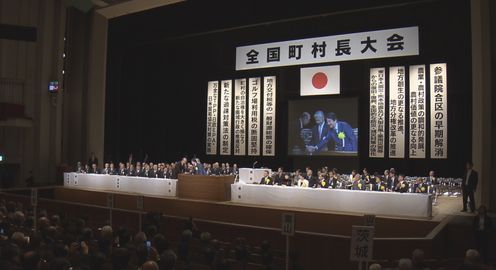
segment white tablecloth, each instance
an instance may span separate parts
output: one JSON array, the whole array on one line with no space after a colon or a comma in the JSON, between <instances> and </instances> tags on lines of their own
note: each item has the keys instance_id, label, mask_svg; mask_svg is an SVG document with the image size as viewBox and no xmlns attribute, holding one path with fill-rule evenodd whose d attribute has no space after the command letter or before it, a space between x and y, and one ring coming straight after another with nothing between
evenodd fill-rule
<instances>
[{"instance_id":1,"label":"white tablecloth","mask_svg":"<svg viewBox=\"0 0 496 270\"><path fill-rule=\"evenodd\" d=\"M275 206L305 208L311 209L335 211L394 216L424 217L430 217L432 213L432 204L430 195L422 194L398 193L367 191L338 190L328 189L319 189L281 186L271 186L248 184L233 184L231 187L231 198L232 202L265 206Z\"/></svg>"},{"instance_id":2,"label":"white tablecloth","mask_svg":"<svg viewBox=\"0 0 496 270\"><path fill-rule=\"evenodd\" d=\"M101 191L121 192L132 193L141 195L164 196L172 197L176 196L176 190L177 180L173 179L152 178L136 177L129 176L109 175L88 174L68 173L64 173L64 186L66 187L82 189L89 189Z\"/></svg>"}]
</instances>

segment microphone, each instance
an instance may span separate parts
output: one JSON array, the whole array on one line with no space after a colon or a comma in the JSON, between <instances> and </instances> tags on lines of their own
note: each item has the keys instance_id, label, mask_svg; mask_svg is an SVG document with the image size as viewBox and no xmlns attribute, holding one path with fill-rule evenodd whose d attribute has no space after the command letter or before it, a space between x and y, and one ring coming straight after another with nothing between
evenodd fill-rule
<instances>
[{"instance_id":1,"label":"microphone","mask_svg":"<svg viewBox=\"0 0 496 270\"><path fill-rule=\"evenodd\" d=\"M255 165L259 162L257 161L256 160L253 164L252 168L254 169Z\"/></svg>"}]
</instances>

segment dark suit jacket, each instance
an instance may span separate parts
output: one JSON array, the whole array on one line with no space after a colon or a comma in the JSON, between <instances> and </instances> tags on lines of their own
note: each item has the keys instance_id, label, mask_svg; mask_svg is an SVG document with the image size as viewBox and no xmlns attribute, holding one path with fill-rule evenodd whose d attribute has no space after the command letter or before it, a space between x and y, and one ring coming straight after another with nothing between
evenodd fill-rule
<instances>
[{"instance_id":1,"label":"dark suit jacket","mask_svg":"<svg viewBox=\"0 0 496 270\"><path fill-rule=\"evenodd\" d=\"M394 179L390 177L388 177L386 182L387 186L387 188L392 189L390 190L395 190L396 186L398 182L397 176L395 176Z\"/></svg>"},{"instance_id":2,"label":"dark suit jacket","mask_svg":"<svg viewBox=\"0 0 496 270\"><path fill-rule=\"evenodd\" d=\"M308 180L309 184L308 183L309 187L316 187L317 185L318 178L312 175L311 177L310 177L306 175L305 176L304 178L307 180Z\"/></svg>"},{"instance_id":3,"label":"dark suit jacket","mask_svg":"<svg viewBox=\"0 0 496 270\"><path fill-rule=\"evenodd\" d=\"M330 181L331 181L330 184L333 189L336 189L338 184L338 178L336 177L332 177Z\"/></svg>"},{"instance_id":4,"label":"dark suit jacket","mask_svg":"<svg viewBox=\"0 0 496 270\"><path fill-rule=\"evenodd\" d=\"M472 170L468 179L468 181L466 180L467 174L467 172L466 171L462 179L463 180L462 185L462 187L466 189L471 191L475 191L477 186L478 180L478 175L477 171L476 171L472 169Z\"/></svg>"},{"instance_id":5,"label":"dark suit jacket","mask_svg":"<svg viewBox=\"0 0 496 270\"><path fill-rule=\"evenodd\" d=\"M258 184L265 185L272 185L274 184L273 179L269 176L267 177L265 177L261 178L260 183ZM269 181L266 181L267 180Z\"/></svg>"},{"instance_id":6,"label":"dark suit jacket","mask_svg":"<svg viewBox=\"0 0 496 270\"><path fill-rule=\"evenodd\" d=\"M312 129L312 138L311 145L318 145L329 132L330 128L329 127L325 122L322 127L321 138L319 138L319 130L318 125L313 126ZM326 144L321 147L323 147L327 146L327 142Z\"/></svg>"},{"instance_id":7,"label":"dark suit jacket","mask_svg":"<svg viewBox=\"0 0 496 270\"><path fill-rule=\"evenodd\" d=\"M357 138L354 133L352 128L347 122L338 121L337 126L337 130L336 128L332 129L328 129L327 135L316 145L319 151L327 145L329 141L334 141L335 145L335 150L340 151L357 151L358 147L357 142ZM339 139L338 134L342 132L346 135L344 139ZM344 146L342 145L344 140ZM329 149L332 150L334 149Z\"/></svg>"}]
</instances>

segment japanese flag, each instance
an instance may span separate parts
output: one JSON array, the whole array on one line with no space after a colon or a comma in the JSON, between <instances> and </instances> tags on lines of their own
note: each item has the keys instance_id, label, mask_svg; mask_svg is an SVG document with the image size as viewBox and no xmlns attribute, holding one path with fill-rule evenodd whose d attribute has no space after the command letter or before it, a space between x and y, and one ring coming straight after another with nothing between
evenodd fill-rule
<instances>
[{"instance_id":1,"label":"japanese flag","mask_svg":"<svg viewBox=\"0 0 496 270\"><path fill-rule=\"evenodd\" d=\"M301 68L300 93L301 96L322 95L327 95L340 94L340 68L339 64L334 66L324 66L305 68Z\"/></svg>"}]
</instances>

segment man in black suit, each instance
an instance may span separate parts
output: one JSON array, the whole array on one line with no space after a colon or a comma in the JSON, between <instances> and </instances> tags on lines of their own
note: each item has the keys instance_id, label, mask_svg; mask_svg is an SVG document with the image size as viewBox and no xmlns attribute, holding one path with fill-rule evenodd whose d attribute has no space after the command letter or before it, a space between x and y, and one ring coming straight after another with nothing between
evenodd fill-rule
<instances>
[{"instance_id":1,"label":"man in black suit","mask_svg":"<svg viewBox=\"0 0 496 270\"><path fill-rule=\"evenodd\" d=\"M308 186L311 187L316 187L317 185L318 180L314 175L312 170L310 169L308 169L306 174L305 179L308 180Z\"/></svg>"},{"instance_id":2,"label":"man in black suit","mask_svg":"<svg viewBox=\"0 0 496 270\"><path fill-rule=\"evenodd\" d=\"M269 176L269 172L270 171L266 170L264 171L264 175L260 181L259 185L272 185L274 184L273 179Z\"/></svg>"},{"instance_id":3,"label":"man in black suit","mask_svg":"<svg viewBox=\"0 0 496 270\"><path fill-rule=\"evenodd\" d=\"M321 111L316 111L314 114L315 126L312 127L312 138L311 145L318 145L322 140L328 133L330 129L329 125L326 124L325 121L324 113ZM327 149L323 149L320 151L327 151ZM323 147L327 148L327 144Z\"/></svg>"},{"instance_id":4,"label":"man in black suit","mask_svg":"<svg viewBox=\"0 0 496 270\"><path fill-rule=\"evenodd\" d=\"M291 135L289 136L290 142L293 148L305 149L305 143L301 135L301 130L307 128L309 124L311 119L311 115L307 112L303 112L297 120L291 124L291 129L290 131Z\"/></svg>"},{"instance_id":5,"label":"man in black suit","mask_svg":"<svg viewBox=\"0 0 496 270\"><path fill-rule=\"evenodd\" d=\"M470 160L466 164L466 171L462 178L462 186L463 204L463 208L460 212L466 212L467 210L467 198L471 199L470 200L470 212L473 212L475 209L475 202L474 193L476 189L478 181L478 173L474 170L473 169L473 164Z\"/></svg>"}]
</instances>

